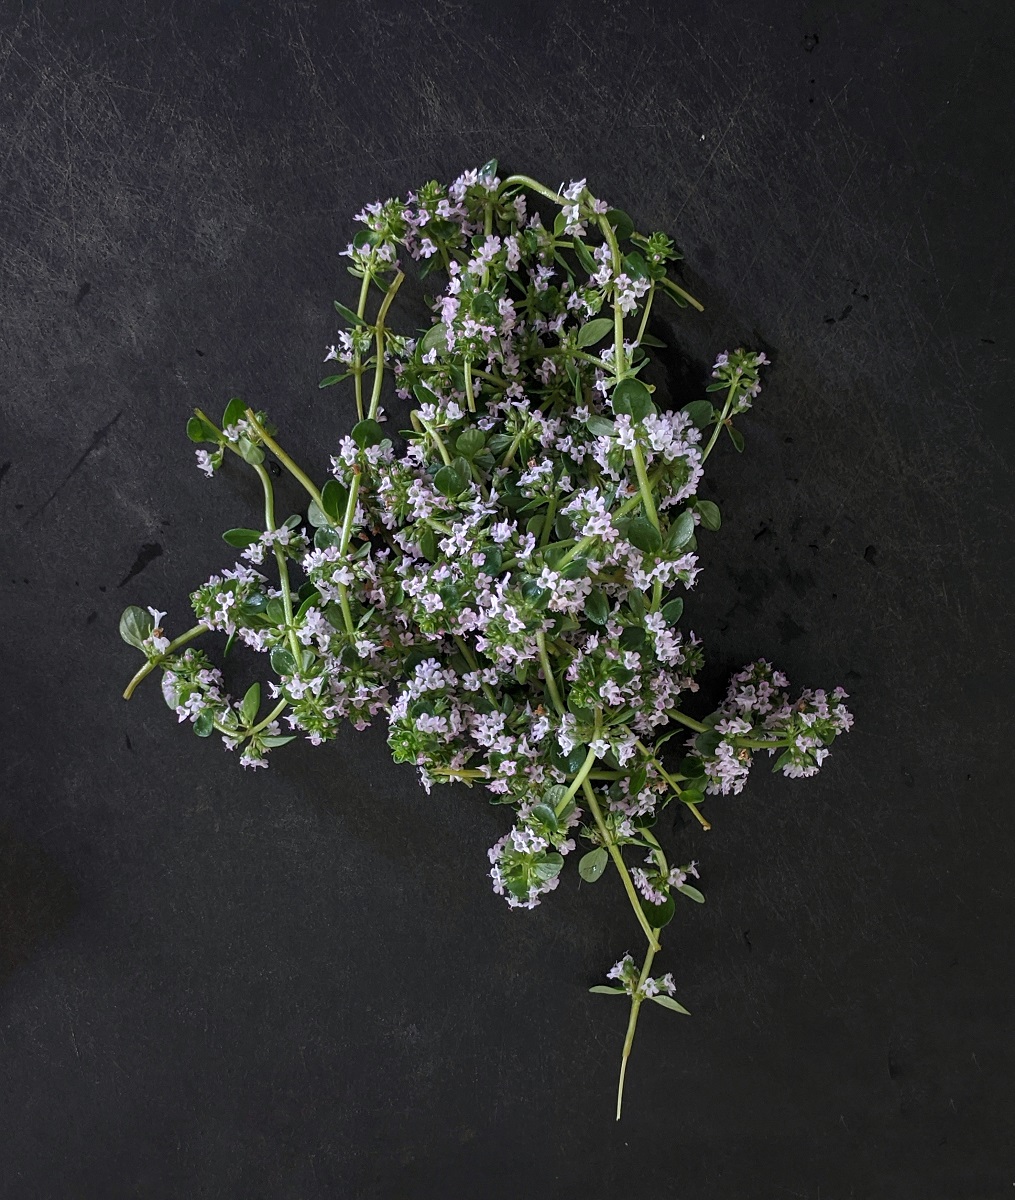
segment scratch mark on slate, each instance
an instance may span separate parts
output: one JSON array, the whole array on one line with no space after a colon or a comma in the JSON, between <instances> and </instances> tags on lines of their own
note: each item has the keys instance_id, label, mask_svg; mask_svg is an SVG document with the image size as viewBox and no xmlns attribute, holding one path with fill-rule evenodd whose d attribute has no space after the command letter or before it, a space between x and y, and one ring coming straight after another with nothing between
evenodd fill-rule
<instances>
[{"instance_id":1,"label":"scratch mark on slate","mask_svg":"<svg viewBox=\"0 0 1015 1200\"><path fill-rule=\"evenodd\" d=\"M163 554L163 547L158 542L144 543L139 550L132 566L121 582L117 586L121 588L134 577L140 573L155 559Z\"/></svg>"},{"instance_id":2,"label":"scratch mark on slate","mask_svg":"<svg viewBox=\"0 0 1015 1200\"><path fill-rule=\"evenodd\" d=\"M46 499L31 513L29 520L35 520L53 500L72 477L86 461L90 455L104 443L109 432L119 419L122 414L122 409L104 426L94 433L89 444L63 479Z\"/></svg>"}]
</instances>

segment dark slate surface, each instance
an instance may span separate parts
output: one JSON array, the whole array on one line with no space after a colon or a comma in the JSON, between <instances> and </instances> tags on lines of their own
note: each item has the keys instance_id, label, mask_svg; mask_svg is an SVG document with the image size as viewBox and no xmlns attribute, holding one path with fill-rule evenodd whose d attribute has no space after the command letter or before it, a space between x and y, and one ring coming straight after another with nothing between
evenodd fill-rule
<instances>
[{"instance_id":1,"label":"dark slate surface","mask_svg":"<svg viewBox=\"0 0 1015 1200\"><path fill-rule=\"evenodd\" d=\"M14 1198L694 1196L700 1200L988 1198L1012 1195L1011 854L1013 307L1010 3L475 4L89 3L5 3L0 36L2 247L3 794L0 815L0 1193ZM681 912L664 951L694 1019L646 1011L631 1066L626 1121L615 1127L610 1110L625 1012L585 990L637 936L615 879L579 890L572 878L533 915L511 912L489 892L484 854L504 819L474 792L421 793L410 771L391 767L380 730L278 755L271 771L245 778L231 757L178 728L151 684L127 707L118 694L135 661L115 631L124 604L157 602L184 629L188 588L226 560L218 532L250 519L255 488L235 473L212 483L196 473L182 427L189 409L240 394L271 411L292 449L318 472L349 416L338 397L315 389L338 298L354 288L337 257L359 204L493 157L552 183L575 176L681 242L704 318L664 317L653 328L682 340L670 379L681 396L702 380L709 354L745 339L776 359L743 456L716 454L708 485L726 515L687 613L709 648L708 688L749 657L769 653L798 685L845 684L858 724L813 782L758 774L744 798L711 804L712 833L679 824L669 843L700 859L707 906Z\"/></svg>"}]
</instances>

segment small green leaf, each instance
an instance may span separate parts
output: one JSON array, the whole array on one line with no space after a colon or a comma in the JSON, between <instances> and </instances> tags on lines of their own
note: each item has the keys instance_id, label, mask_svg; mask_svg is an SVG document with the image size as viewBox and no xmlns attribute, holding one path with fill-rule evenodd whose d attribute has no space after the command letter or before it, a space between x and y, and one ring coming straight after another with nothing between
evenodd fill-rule
<instances>
[{"instance_id":1,"label":"small green leaf","mask_svg":"<svg viewBox=\"0 0 1015 1200\"><path fill-rule=\"evenodd\" d=\"M705 902L705 897L698 889L688 884L681 884L675 889L701 905Z\"/></svg>"},{"instance_id":2,"label":"small green leaf","mask_svg":"<svg viewBox=\"0 0 1015 1200\"><path fill-rule=\"evenodd\" d=\"M685 509L678 516L671 525L666 538L666 545L672 550L678 550L687 544L694 535L695 525L692 511Z\"/></svg>"},{"instance_id":3,"label":"small green leaf","mask_svg":"<svg viewBox=\"0 0 1015 1200\"><path fill-rule=\"evenodd\" d=\"M348 491L336 478L329 478L323 486L321 493L323 512L336 524L340 523L344 517L349 495Z\"/></svg>"},{"instance_id":4,"label":"small green leaf","mask_svg":"<svg viewBox=\"0 0 1015 1200\"><path fill-rule=\"evenodd\" d=\"M629 415L635 421L639 421L657 410L646 385L636 378L630 377L619 381L611 396L612 406L615 413Z\"/></svg>"},{"instance_id":5,"label":"small green leaf","mask_svg":"<svg viewBox=\"0 0 1015 1200\"><path fill-rule=\"evenodd\" d=\"M664 605L661 610L661 614L666 622L671 625L677 624L682 616L684 607L684 600L678 597Z\"/></svg>"},{"instance_id":6,"label":"small green leaf","mask_svg":"<svg viewBox=\"0 0 1015 1200\"><path fill-rule=\"evenodd\" d=\"M311 500L308 509L308 521L310 525L319 530L325 527L329 527L332 523L329 517L318 505L315 500Z\"/></svg>"},{"instance_id":7,"label":"small green leaf","mask_svg":"<svg viewBox=\"0 0 1015 1200\"><path fill-rule=\"evenodd\" d=\"M772 767L772 772L777 773L792 761L793 753L791 749L785 749L776 759Z\"/></svg>"},{"instance_id":8,"label":"small green leaf","mask_svg":"<svg viewBox=\"0 0 1015 1200\"><path fill-rule=\"evenodd\" d=\"M654 554L662 547L662 538L659 531L650 521L643 517L637 517L629 523L627 531L628 540L639 549L646 553Z\"/></svg>"},{"instance_id":9,"label":"small green leaf","mask_svg":"<svg viewBox=\"0 0 1015 1200\"><path fill-rule=\"evenodd\" d=\"M730 438L737 452L742 453L744 449L745 443L743 435L733 425L729 424L726 427Z\"/></svg>"},{"instance_id":10,"label":"small green leaf","mask_svg":"<svg viewBox=\"0 0 1015 1200\"><path fill-rule=\"evenodd\" d=\"M217 443L221 440L217 431L211 424L201 417L194 415L187 421L186 432L189 439L197 443L206 442Z\"/></svg>"},{"instance_id":11,"label":"small green leaf","mask_svg":"<svg viewBox=\"0 0 1015 1200\"><path fill-rule=\"evenodd\" d=\"M716 415L716 410L708 400L699 400L685 405L681 411L685 413L696 427L704 429L713 422Z\"/></svg>"},{"instance_id":12,"label":"small green leaf","mask_svg":"<svg viewBox=\"0 0 1015 1200\"><path fill-rule=\"evenodd\" d=\"M486 439L485 434L481 429L473 427L464 431L458 438L455 444L456 453L467 460L471 460L484 449Z\"/></svg>"},{"instance_id":13,"label":"small green leaf","mask_svg":"<svg viewBox=\"0 0 1015 1200\"><path fill-rule=\"evenodd\" d=\"M194 733L199 737L204 738L209 736L213 732L214 726L214 718L212 712L204 708L195 721L193 727Z\"/></svg>"},{"instance_id":14,"label":"small green leaf","mask_svg":"<svg viewBox=\"0 0 1015 1200\"><path fill-rule=\"evenodd\" d=\"M337 312L347 320L356 325L366 325L366 321L357 314L357 313L336 300L333 303Z\"/></svg>"},{"instance_id":15,"label":"small green leaf","mask_svg":"<svg viewBox=\"0 0 1015 1200\"><path fill-rule=\"evenodd\" d=\"M605 625L609 619L610 608L608 600L604 593L598 590L592 592L587 598L585 606L585 615L595 624L601 626Z\"/></svg>"},{"instance_id":16,"label":"small green leaf","mask_svg":"<svg viewBox=\"0 0 1015 1200\"><path fill-rule=\"evenodd\" d=\"M264 451L260 446L246 437L241 437L237 444L237 448L242 458L249 464L255 466L260 465L264 460Z\"/></svg>"},{"instance_id":17,"label":"small green leaf","mask_svg":"<svg viewBox=\"0 0 1015 1200\"><path fill-rule=\"evenodd\" d=\"M614 228L615 235L618 242L628 240L634 231L634 223L628 214L622 210L612 209L605 214L607 222Z\"/></svg>"},{"instance_id":18,"label":"small green leaf","mask_svg":"<svg viewBox=\"0 0 1015 1200\"><path fill-rule=\"evenodd\" d=\"M586 427L596 436L606 436L611 437L615 435L616 431L615 423L607 418L597 415L588 418L586 422Z\"/></svg>"},{"instance_id":19,"label":"small green leaf","mask_svg":"<svg viewBox=\"0 0 1015 1200\"><path fill-rule=\"evenodd\" d=\"M236 424L239 421L244 418L247 406L245 402L239 397L233 397L228 403L224 411L222 422L223 429Z\"/></svg>"},{"instance_id":20,"label":"small green leaf","mask_svg":"<svg viewBox=\"0 0 1015 1200\"><path fill-rule=\"evenodd\" d=\"M330 375L321 379L318 384L319 389L329 388L349 377L350 372L336 375Z\"/></svg>"},{"instance_id":21,"label":"small green leaf","mask_svg":"<svg viewBox=\"0 0 1015 1200\"><path fill-rule=\"evenodd\" d=\"M434 530L428 527L420 537L419 542L420 551L426 559L432 562L437 559L438 553Z\"/></svg>"},{"instance_id":22,"label":"small green leaf","mask_svg":"<svg viewBox=\"0 0 1015 1200\"><path fill-rule=\"evenodd\" d=\"M297 735L276 735L260 736L258 739L263 746L267 748L275 748L286 744L294 740Z\"/></svg>"},{"instance_id":23,"label":"small green leaf","mask_svg":"<svg viewBox=\"0 0 1015 1200\"><path fill-rule=\"evenodd\" d=\"M296 670L296 660L289 650L281 646L276 646L271 650L270 659L272 668L278 675L293 675Z\"/></svg>"},{"instance_id":24,"label":"small green leaf","mask_svg":"<svg viewBox=\"0 0 1015 1200\"><path fill-rule=\"evenodd\" d=\"M438 406L439 402L435 394L423 384L416 384L413 388L413 392L415 397L420 404L428 404Z\"/></svg>"},{"instance_id":25,"label":"small green leaf","mask_svg":"<svg viewBox=\"0 0 1015 1200\"><path fill-rule=\"evenodd\" d=\"M712 531L718 530L721 525L721 516L719 508L713 502L705 500L698 500L695 505L701 517L701 523L708 529Z\"/></svg>"},{"instance_id":26,"label":"small green leaf","mask_svg":"<svg viewBox=\"0 0 1015 1200\"><path fill-rule=\"evenodd\" d=\"M434 475L434 486L441 494L450 499L457 497L463 490L465 486L465 481L455 468L451 466L444 466Z\"/></svg>"},{"instance_id":27,"label":"small green leaf","mask_svg":"<svg viewBox=\"0 0 1015 1200\"><path fill-rule=\"evenodd\" d=\"M667 1008L685 1015L691 1015L687 1009L668 995L659 994L650 997L651 1000Z\"/></svg>"},{"instance_id":28,"label":"small green leaf","mask_svg":"<svg viewBox=\"0 0 1015 1200\"><path fill-rule=\"evenodd\" d=\"M557 810L567 793L567 789L564 785L556 784L550 786L543 794L541 800L541 804L550 808L556 814Z\"/></svg>"},{"instance_id":29,"label":"small green leaf","mask_svg":"<svg viewBox=\"0 0 1015 1200\"><path fill-rule=\"evenodd\" d=\"M597 273L599 269L599 265L594 258L583 241L579 237L574 237L573 242L575 253L582 267L591 275Z\"/></svg>"},{"instance_id":30,"label":"small green leaf","mask_svg":"<svg viewBox=\"0 0 1015 1200\"><path fill-rule=\"evenodd\" d=\"M582 856L578 868L580 877L588 883L594 883L601 877L608 863L608 853L605 848L599 847Z\"/></svg>"},{"instance_id":31,"label":"small green leaf","mask_svg":"<svg viewBox=\"0 0 1015 1200\"><path fill-rule=\"evenodd\" d=\"M225 531L222 535L223 540L229 545L238 549L243 549L259 541L261 535L261 531L243 528L236 528Z\"/></svg>"},{"instance_id":32,"label":"small green leaf","mask_svg":"<svg viewBox=\"0 0 1015 1200\"><path fill-rule=\"evenodd\" d=\"M588 989L590 993L626 995L626 989L619 987L613 987L606 985L595 985Z\"/></svg>"},{"instance_id":33,"label":"small green leaf","mask_svg":"<svg viewBox=\"0 0 1015 1200\"><path fill-rule=\"evenodd\" d=\"M303 588L300 589L301 602L294 619L296 623L301 622L311 607L318 605L320 601L320 593L317 588L311 587L309 594L302 598Z\"/></svg>"},{"instance_id":34,"label":"small green leaf","mask_svg":"<svg viewBox=\"0 0 1015 1200\"><path fill-rule=\"evenodd\" d=\"M437 323L429 328L418 344L418 352L423 356L431 351L436 350L439 357L447 354L446 326L442 323Z\"/></svg>"},{"instance_id":35,"label":"small green leaf","mask_svg":"<svg viewBox=\"0 0 1015 1200\"><path fill-rule=\"evenodd\" d=\"M614 320L605 317L594 319L587 322L580 328L577 339L577 346L583 349L597 344L614 329Z\"/></svg>"},{"instance_id":36,"label":"small green leaf","mask_svg":"<svg viewBox=\"0 0 1015 1200\"><path fill-rule=\"evenodd\" d=\"M723 740L722 735L712 730L698 734L694 741L694 747L702 756L709 757L714 754L720 742Z\"/></svg>"},{"instance_id":37,"label":"small green leaf","mask_svg":"<svg viewBox=\"0 0 1015 1200\"><path fill-rule=\"evenodd\" d=\"M644 627L637 625L631 625L625 627L620 637L619 641L622 648L628 650L640 650L645 644L647 640L647 633Z\"/></svg>"},{"instance_id":38,"label":"small green leaf","mask_svg":"<svg viewBox=\"0 0 1015 1200\"><path fill-rule=\"evenodd\" d=\"M563 866L563 859L561 855L556 853L548 853L531 865L530 873L542 882L548 882L559 874Z\"/></svg>"},{"instance_id":39,"label":"small green leaf","mask_svg":"<svg viewBox=\"0 0 1015 1200\"><path fill-rule=\"evenodd\" d=\"M260 684L255 682L250 687L245 694L242 702L240 715L244 724L248 726L252 724L260 706L261 696Z\"/></svg>"},{"instance_id":40,"label":"small green leaf","mask_svg":"<svg viewBox=\"0 0 1015 1200\"><path fill-rule=\"evenodd\" d=\"M664 349L668 348L668 344L662 340L651 335L646 332L642 334L639 343L640 345L655 348Z\"/></svg>"},{"instance_id":41,"label":"small green leaf","mask_svg":"<svg viewBox=\"0 0 1015 1200\"><path fill-rule=\"evenodd\" d=\"M684 803L697 805L705 801L707 797L703 791L697 788L682 788L680 795L680 800Z\"/></svg>"},{"instance_id":42,"label":"small green leaf","mask_svg":"<svg viewBox=\"0 0 1015 1200\"><path fill-rule=\"evenodd\" d=\"M140 650L144 650L143 642L151 633L154 627L154 622L150 613L137 606L128 606L122 613L119 624L120 637L127 643Z\"/></svg>"},{"instance_id":43,"label":"small green leaf","mask_svg":"<svg viewBox=\"0 0 1015 1200\"><path fill-rule=\"evenodd\" d=\"M540 803L533 806L530 811L529 815L542 824L553 833L558 829L558 822L554 808L544 803Z\"/></svg>"},{"instance_id":44,"label":"small green leaf","mask_svg":"<svg viewBox=\"0 0 1015 1200\"><path fill-rule=\"evenodd\" d=\"M623 261L624 271L633 278L645 279L649 279L649 268L643 256L639 253L635 251L624 256Z\"/></svg>"},{"instance_id":45,"label":"small green leaf","mask_svg":"<svg viewBox=\"0 0 1015 1200\"><path fill-rule=\"evenodd\" d=\"M705 767L701 758L695 755L688 755L681 760L677 768L678 774L689 780L704 780L705 772ZM704 788L704 781L699 785Z\"/></svg>"},{"instance_id":46,"label":"small green leaf","mask_svg":"<svg viewBox=\"0 0 1015 1200\"><path fill-rule=\"evenodd\" d=\"M356 444L362 449L378 444L384 439L384 432L380 424L372 419L368 418L357 423L351 431L351 436Z\"/></svg>"},{"instance_id":47,"label":"small green leaf","mask_svg":"<svg viewBox=\"0 0 1015 1200\"><path fill-rule=\"evenodd\" d=\"M660 929L664 927L673 919L675 908L675 902L672 895L668 895L663 904L659 905L648 902L643 898L639 898L642 909L652 929Z\"/></svg>"}]
</instances>

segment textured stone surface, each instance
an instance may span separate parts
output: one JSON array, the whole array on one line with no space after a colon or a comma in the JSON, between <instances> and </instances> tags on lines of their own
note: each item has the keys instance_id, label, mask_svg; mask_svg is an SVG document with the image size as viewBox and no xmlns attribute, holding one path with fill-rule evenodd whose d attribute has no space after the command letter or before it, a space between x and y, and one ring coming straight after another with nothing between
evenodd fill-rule
<instances>
[{"instance_id":1,"label":"textured stone surface","mask_svg":"<svg viewBox=\"0 0 1015 1200\"><path fill-rule=\"evenodd\" d=\"M238 1198L686 1195L702 1200L984 1198L1011 1194L1011 726L1013 529L1013 263L1009 4L586 3L124 4L4 4L0 41L3 141L0 302L3 732L0 826L0 1190L6 1198ZM638 937L615 879L580 890L573 876L534 914L511 912L489 892L484 851L502 831L503 814L469 791L424 792L389 761L381 730L276 754L272 770L244 778L231 757L176 726L151 683L127 707L118 694L137 664L115 629L123 605L157 603L184 629L187 590L228 559L218 533L256 512L256 480L199 476L182 429L189 410L239 394L270 411L293 452L321 473L350 409L316 386L338 299L354 289L338 258L359 205L491 158L554 183L584 174L595 191L676 236L705 316L663 314L652 328L681 342L668 364L674 395L691 396L715 351L746 341L775 359L741 459L726 449L710 461L708 490L725 514L686 614L708 647L707 692L747 658L767 654L799 685L846 685L858 720L816 781L757 775L742 799L711 803L712 833L679 823L669 838L699 860L708 901L667 930L665 957L694 1019L646 1011L631 1064L625 1122L612 1124L612 1098L625 1013L585 990Z\"/></svg>"}]
</instances>

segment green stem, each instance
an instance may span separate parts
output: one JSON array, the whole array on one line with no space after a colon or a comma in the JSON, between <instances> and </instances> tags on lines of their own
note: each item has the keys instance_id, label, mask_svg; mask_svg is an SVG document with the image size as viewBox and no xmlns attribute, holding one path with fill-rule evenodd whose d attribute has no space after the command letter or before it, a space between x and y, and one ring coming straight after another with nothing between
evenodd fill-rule
<instances>
[{"instance_id":1,"label":"green stem","mask_svg":"<svg viewBox=\"0 0 1015 1200\"><path fill-rule=\"evenodd\" d=\"M383 300L379 309L375 326L376 362L372 393L368 417L375 420L379 406L384 367L385 318L405 276L403 272L399 271L387 289Z\"/></svg>"},{"instance_id":2,"label":"green stem","mask_svg":"<svg viewBox=\"0 0 1015 1200\"><path fill-rule=\"evenodd\" d=\"M591 772L591 766L597 759L596 752L590 749L583 764L569 786L564 796L556 807L557 816L561 815L580 787L584 787Z\"/></svg>"},{"instance_id":3,"label":"green stem","mask_svg":"<svg viewBox=\"0 0 1015 1200\"><path fill-rule=\"evenodd\" d=\"M587 362L606 372L611 369L609 365L601 359L582 350L555 347L546 349L540 348L536 354L525 356L534 358L557 357L565 357L569 359L576 359Z\"/></svg>"},{"instance_id":4,"label":"green stem","mask_svg":"<svg viewBox=\"0 0 1015 1200\"><path fill-rule=\"evenodd\" d=\"M475 377L483 380L505 391L509 385L506 381L490 373L473 367L471 372Z\"/></svg>"},{"instance_id":5,"label":"green stem","mask_svg":"<svg viewBox=\"0 0 1015 1200\"><path fill-rule=\"evenodd\" d=\"M772 750L779 748L787 748L788 742L784 741L771 741L752 739L738 735L735 735L733 739L734 743L737 747L742 747L754 750L763 750L767 749Z\"/></svg>"},{"instance_id":6,"label":"green stem","mask_svg":"<svg viewBox=\"0 0 1015 1200\"><path fill-rule=\"evenodd\" d=\"M372 420L377 420L377 411L380 406L380 387L384 379L384 320L392 303L405 277L402 271L398 271L385 293L377 312L377 323L374 327L374 338L376 338L376 361L373 372L373 388L370 399L370 411L366 415Z\"/></svg>"},{"instance_id":7,"label":"green stem","mask_svg":"<svg viewBox=\"0 0 1015 1200\"><path fill-rule=\"evenodd\" d=\"M553 201L562 206L572 203L568 199L546 187L530 177L523 175L513 175L503 180L498 191L502 191L509 186L518 185L529 189Z\"/></svg>"},{"instance_id":8,"label":"green stem","mask_svg":"<svg viewBox=\"0 0 1015 1200\"><path fill-rule=\"evenodd\" d=\"M637 744L650 759L674 793L691 811L705 831L711 830L711 825L701 813L696 804L685 800L683 790L671 774L667 772L659 758L653 754L639 741Z\"/></svg>"},{"instance_id":9,"label":"green stem","mask_svg":"<svg viewBox=\"0 0 1015 1200\"><path fill-rule=\"evenodd\" d=\"M453 638L466 661L473 671L480 670L478 661L466 642L458 635L454 633ZM495 708L499 706L494 694L488 684L482 683L482 689L486 697Z\"/></svg>"},{"instance_id":10,"label":"green stem","mask_svg":"<svg viewBox=\"0 0 1015 1200\"><path fill-rule=\"evenodd\" d=\"M548 506L540 536L539 543L540 547L544 547L548 540L550 532L552 531L556 515L557 495L555 492L549 499Z\"/></svg>"},{"instance_id":11,"label":"green stem","mask_svg":"<svg viewBox=\"0 0 1015 1200\"><path fill-rule=\"evenodd\" d=\"M267 432L260 423L252 410L248 408L245 413L246 418L263 444L268 447L278 460L302 486L319 507L323 509L321 493L305 473Z\"/></svg>"},{"instance_id":12,"label":"green stem","mask_svg":"<svg viewBox=\"0 0 1015 1200\"><path fill-rule=\"evenodd\" d=\"M593 816L603 844L613 860L618 871L632 907L653 952L659 950L658 932L652 929L641 905L640 900L620 851L605 824L600 807L590 784L586 778L582 783L585 796Z\"/></svg>"},{"instance_id":13,"label":"green stem","mask_svg":"<svg viewBox=\"0 0 1015 1200\"><path fill-rule=\"evenodd\" d=\"M640 1008L644 998L641 989L648 977L657 948L651 938L639 979L638 986L632 997L631 1011L623 1048L617 1096L616 1121L621 1119L623 1096L627 1065L632 1049ZM654 930L655 935L660 931Z\"/></svg>"},{"instance_id":14,"label":"green stem","mask_svg":"<svg viewBox=\"0 0 1015 1200\"><path fill-rule=\"evenodd\" d=\"M659 522L643 453L640 444L635 440L631 453L639 486L640 497L648 518L655 529L659 531Z\"/></svg>"},{"instance_id":15,"label":"green stem","mask_svg":"<svg viewBox=\"0 0 1015 1200\"><path fill-rule=\"evenodd\" d=\"M712 449L728 416L738 386L735 380L729 388L722 412L717 422L710 438L701 456L702 463L706 460Z\"/></svg>"},{"instance_id":16,"label":"green stem","mask_svg":"<svg viewBox=\"0 0 1015 1200\"><path fill-rule=\"evenodd\" d=\"M360 351L356 350L353 357L352 370L354 375L355 395L358 419L362 420L364 416L362 388L362 376L363 370ZM360 291L357 309L357 314L362 321L364 319L374 258L373 251L365 269Z\"/></svg>"},{"instance_id":17,"label":"green stem","mask_svg":"<svg viewBox=\"0 0 1015 1200\"><path fill-rule=\"evenodd\" d=\"M465 367L464 374L465 388L468 411L474 413L476 412L471 366L471 360L465 359L464 365Z\"/></svg>"},{"instance_id":18,"label":"green stem","mask_svg":"<svg viewBox=\"0 0 1015 1200\"><path fill-rule=\"evenodd\" d=\"M416 412L414 414L433 441L445 465L450 465L452 460L446 447L438 432L425 420Z\"/></svg>"},{"instance_id":19,"label":"green stem","mask_svg":"<svg viewBox=\"0 0 1015 1200\"><path fill-rule=\"evenodd\" d=\"M704 307L698 300L672 280L667 278L664 286L678 294L700 312L704 312Z\"/></svg>"},{"instance_id":20,"label":"green stem","mask_svg":"<svg viewBox=\"0 0 1015 1200\"><path fill-rule=\"evenodd\" d=\"M341 533L339 552L342 559L347 555L351 532L361 484L361 475L359 470L355 470L352 477ZM348 588L346 584L340 582L339 587L340 605L347 633L353 634L355 630L348 595Z\"/></svg>"},{"instance_id":21,"label":"green stem","mask_svg":"<svg viewBox=\"0 0 1015 1200\"><path fill-rule=\"evenodd\" d=\"M442 767L434 767L429 769L431 774L436 775L444 775L456 778L468 779L483 778L487 777L483 771L475 769Z\"/></svg>"},{"instance_id":22,"label":"green stem","mask_svg":"<svg viewBox=\"0 0 1015 1200\"><path fill-rule=\"evenodd\" d=\"M280 715L289 702L283 698L276 706L264 719L247 731L247 737L251 736L257 733L262 729L266 727Z\"/></svg>"},{"instance_id":23,"label":"green stem","mask_svg":"<svg viewBox=\"0 0 1015 1200\"><path fill-rule=\"evenodd\" d=\"M709 727L702 723L677 710L667 710L667 715L673 719L700 733L709 731Z\"/></svg>"},{"instance_id":24,"label":"green stem","mask_svg":"<svg viewBox=\"0 0 1015 1200\"><path fill-rule=\"evenodd\" d=\"M273 548L279 574L287 632L287 639L297 663L301 662L301 648L293 626L293 611L291 591L285 552L282 547L276 544ZM266 530L271 534L276 531L273 487L269 475L262 464L252 464L261 481L264 493L264 513Z\"/></svg>"},{"instance_id":25,"label":"green stem","mask_svg":"<svg viewBox=\"0 0 1015 1200\"><path fill-rule=\"evenodd\" d=\"M513 439L501 463L502 468L510 467L522 439L528 431L528 423L526 423Z\"/></svg>"},{"instance_id":26,"label":"green stem","mask_svg":"<svg viewBox=\"0 0 1015 1200\"><path fill-rule=\"evenodd\" d=\"M484 234L488 237L492 234L493 224L493 209L492 198L488 196L484 206ZM483 269L481 283L482 288L486 290L489 285L490 268L488 262Z\"/></svg>"},{"instance_id":27,"label":"green stem","mask_svg":"<svg viewBox=\"0 0 1015 1200\"><path fill-rule=\"evenodd\" d=\"M147 661L145 665L133 676L123 693L123 698L129 700L139 683L157 666L161 665L168 656L203 633L209 632L207 626L200 624L191 628L169 643L165 651L160 655Z\"/></svg>"},{"instance_id":28,"label":"green stem","mask_svg":"<svg viewBox=\"0 0 1015 1200\"><path fill-rule=\"evenodd\" d=\"M620 379L625 369L623 325L624 316L620 304L616 286L614 282L613 308L614 312L614 340L615 344L614 361L614 373L616 380ZM601 214L598 219L599 226L610 249L613 265L614 281L619 277L623 265L618 243L614 231L605 214Z\"/></svg>"},{"instance_id":29,"label":"green stem","mask_svg":"<svg viewBox=\"0 0 1015 1200\"><path fill-rule=\"evenodd\" d=\"M640 344L646 329L647 322L651 309L656 287L656 282L652 281L648 295L646 299L641 321L637 333L636 342Z\"/></svg>"},{"instance_id":30,"label":"green stem","mask_svg":"<svg viewBox=\"0 0 1015 1200\"><path fill-rule=\"evenodd\" d=\"M550 663L547 651L544 631L538 630L536 637L540 660L548 689L554 706L558 713L562 715L565 711Z\"/></svg>"}]
</instances>

